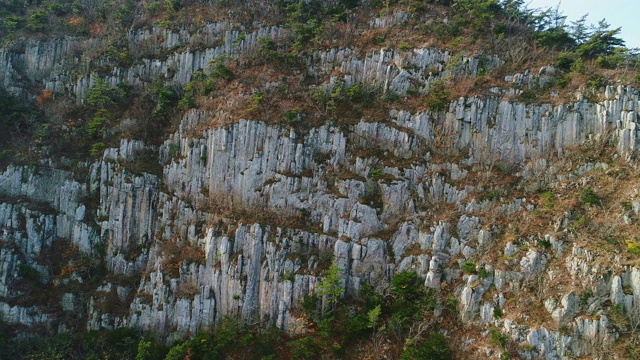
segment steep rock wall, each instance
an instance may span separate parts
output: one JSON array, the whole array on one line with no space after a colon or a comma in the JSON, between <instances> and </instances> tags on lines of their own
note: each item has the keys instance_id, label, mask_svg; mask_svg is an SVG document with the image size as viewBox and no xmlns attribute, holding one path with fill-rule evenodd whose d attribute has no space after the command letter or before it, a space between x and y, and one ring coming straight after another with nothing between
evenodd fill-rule
<instances>
[{"instance_id":1,"label":"steep rock wall","mask_svg":"<svg viewBox=\"0 0 640 360\"><path fill-rule=\"evenodd\" d=\"M226 316L236 316L248 323L263 323L296 332L304 326L296 315L296 308L305 295L314 293L331 258L335 258L348 296L356 296L365 283L384 291L394 273L414 269L430 288L452 288L460 319L470 326L495 326L516 342L530 344L519 352L525 358L565 359L577 356L597 356L612 345L619 333L607 315L605 303L620 304L624 315L640 314L640 270L614 257L606 268L599 263L597 254L549 233L510 242L500 251L504 261L479 265L487 276L463 273L464 262L494 252L504 225L492 223L488 214L532 213L538 205L532 199L516 198L505 203L479 197L483 185L468 177L471 170L492 164L522 165L519 174L528 179L541 174L552 181L603 168L589 163L571 174L557 174L545 159L584 142L613 142L621 155L632 159L638 149L638 91L629 87L607 87L597 104L582 98L564 105L524 104L495 95L459 98L441 112L392 110L384 123L361 122L351 126L326 125L303 131L247 119L225 127L196 131L211 115L193 110L185 114L179 129L157 150L136 141L123 140L119 148L107 149L100 160L68 170L51 168L52 160L33 167L11 166L0 174L0 227L3 233L0 254L0 311L4 321L62 331L73 326L65 317L78 312L81 325L91 329L131 326L177 338L218 324ZM150 29L131 32L127 40L151 55L130 66L115 66L106 78L113 87L124 80L135 86L161 78L185 85L193 73L221 55L248 53L257 46L257 38L282 36L282 28L257 29L238 42L240 32L225 22L207 25L193 34L185 30ZM446 52L423 48L403 52L386 49L362 54L351 48L310 53L307 59L310 76L327 76L330 87L342 78L348 86L360 82L402 95L416 82L420 93L427 93L433 82L457 73L478 73L480 57L456 58ZM91 85L90 63L81 62L83 49L98 45L67 38L49 42L30 42L23 53L0 50L0 78L3 87L17 94L25 84L38 84L62 93L73 92L81 99ZM495 316L495 309L504 308L533 283L539 284L538 304L543 323L534 322L524 311L506 319ZM59 284L70 285L52 293L49 306L35 306L19 299L25 295L19 285L31 268L37 272L31 280L55 290ZM161 176L135 171L135 158L147 150L157 151L163 171ZM77 247L79 254L55 267L45 260L46 252L67 241ZM80 263L84 259L104 263L108 274L95 280ZM499 58L483 59L490 68L502 66ZM570 279L560 280L559 271L568 273ZM454 215L437 217L453 208ZM82 74L77 79L69 67ZM102 57L96 63L111 64ZM171 50L194 45L193 49Z\"/></svg>"}]
</instances>

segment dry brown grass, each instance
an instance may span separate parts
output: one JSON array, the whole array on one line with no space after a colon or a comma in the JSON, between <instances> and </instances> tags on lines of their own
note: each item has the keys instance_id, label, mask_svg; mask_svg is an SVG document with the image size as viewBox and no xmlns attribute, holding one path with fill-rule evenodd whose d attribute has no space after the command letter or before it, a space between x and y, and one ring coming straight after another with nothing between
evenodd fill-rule
<instances>
[{"instance_id":1,"label":"dry brown grass","mask_svg":"<svg viewBox=\"0 0 640 360\"><path fill-rule=\"evenodd\" d=\"M166 274L173 278L179 277L179 271L183 264L189 264L193 263L200 264L204 264L205 260L205 254L203 249L191 244L187 241L174 237L175 238L163 240L160 245L160 251L163 257L160 263Z\"/></svg>"},{"instance_id":2,"label":"dry brown grass","mask_svg":"<svg viewBox=\"0 0 640 360\"><path fill-rule=\"evenodd\" d=\"M213 215L210 219L211 223L223 222L252 224L256 223L265 226L274 226L282 228L293 228L297 229L317 231L320 226L311 221L309 214L302 210L292 209L267 209L261 204L249 204L242 200L221 192L210 192L204 202L198 204L198 210Z\"/></svg>"},{"instance_id":3,"label":"dry brown grass","mask_svg":"<svg viewBox=\"0 0 640 360\"><path fill-rule=\"evenodd\" d=\"M190 279L187 281L181 281L178 288L176 292L176 298L192 298L200 292L199 285L195 279Z\"/></svg>"}]
</instances>

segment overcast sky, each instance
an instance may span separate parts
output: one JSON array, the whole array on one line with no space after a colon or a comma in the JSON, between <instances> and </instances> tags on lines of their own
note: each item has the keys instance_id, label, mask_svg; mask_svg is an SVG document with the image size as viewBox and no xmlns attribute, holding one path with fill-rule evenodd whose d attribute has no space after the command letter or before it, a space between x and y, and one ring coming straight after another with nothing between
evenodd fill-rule
<instances>
[{"instance_id":1,"label":"overcast sky","mask_svg":"<svg viewBox=\"0 0 640 360\"><path fill-rule=\"evenodd\" d=\"M586 23L596 23L604 17L613 29L622 26L621 37L625 40L627 48L640 48L640 0L533 0L529 0L528 4L528 8L554 7L560 3L560 9L567 18L567 22L578 20L583 14L590 13Z\"/></svg>"}]
</instances>

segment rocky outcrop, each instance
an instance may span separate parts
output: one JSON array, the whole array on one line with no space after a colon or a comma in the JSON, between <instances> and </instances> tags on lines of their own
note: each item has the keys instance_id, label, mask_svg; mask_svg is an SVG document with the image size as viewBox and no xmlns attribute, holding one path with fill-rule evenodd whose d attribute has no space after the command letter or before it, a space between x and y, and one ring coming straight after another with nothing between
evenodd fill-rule
<instances>
[{"instance_id":1,"label":"rocky outcrop","mask_svg":"<svg viewBox=\"0 0 640 360\"><path fill-rule=\"evenodd\" d=\"M263 37L277 39L286 35L282 27L261 27L251 30L237 27L228 21L207 24L197 29L170 29L154 27L128 32L126 45L122 48L117 59L109 57L107 49L113 45L104 41L92 39L85 40L69 37L48 41L30 41L24 45L24 51L13 51L0 48L0 84L11 93L19 95L24 87L35 84L62 94L71 94L81 102L86 96L88 89L94 85L97 74L90 70L96 68L110 68L110 72L100 76L112 87L125 83L131 86L141 87L159 80L184 86L189 82L194 71L201 70L207 71L211 61L224 55L235 57L248 54L260 47L258 40ZM349 49L333 49L326 51L314 51L307 59L309 76L324 76L337 72L348 74L342 78L348 86L361 82L371 86L403 95L411 86L416 92L427 93L431 84L455 74L472 74L500 67L504 62L495 56L461 56L433 49L417 49L406 51L386 49L361 55L359 50ZM136 59L132 65L125 59ZM329 83L334 84L335 76Z\"/></svg>"},{"instance_id":2,"label":"rocky outcrop","mask_svg":"<svg viewBox=\"0 0 640 360\"><path fill-rule=\"evenodd\" d=\"M582 97L562 105L518 103L515 89L497 90L488 95L458 98L441 111L391 110L385 121L338 126L332 123L304 130L245 119L224 127L202 128L212 114L192 109L183 116L179 129L157 148L126 138L93 163L72 164L43 160L36 166L10 166L0 174L0 313L4 322L64 331L80 324L88 329L132 326L177 339L217 325L227 316L297 332L304 326L295 309L304 297L315 292L328 266L335 258L346 295L357 297L365 283L384 293L393 275L406 270L415 271L429 288L449 290L461 322L504 333L523 358L565 359L597 355L611 347L621 332L610 316L619 314L635 320L640 312L640 269L615 257L604 266L596 252L567 241L569 214L558 220L555 233L503 238L509 223L493 221L496 217L533 214L541 205L520 195L499 199L500 194L487 194L492 184L481 176L496 167L518 168L516 176L546 185L608 168L606 163L582 163L574 173L562 173L546 159L581 144L613 143L619 154L632 159L638 149L639 93L632 87L607 87L597 103ZM17 95L28 82L82 98L96 78L88 71L98 65L111 69L105 77L111 87L123 82L140 87L159 78L184 86L193 74L224 54L235 56L252 53L261 37L277 38L285 32L278 27L237 30L228 21L196 29L138 29L127 34L129 50L146 54L131 64L113 64L105 55L90 62L83 52L107 44L70 38L26 44L24 52L0 50L0 85ZM472 74L502 66L502 60L489 56L463 57L434 49L392 50L328 49L306 54L309 76L327 78L326 87L359 84L404 96L408 91L426 94L435 82L460 73ZM54 290L52 304L39 307L19 301L26 280ZM505 79L519 88L553 73L549 67L536 74L522 74ZM155 153L161 170L152 175L138 169L141 154ZM46 254L60 244L71 244L58 264L52 264ZM371 22L373 28L404 20L406 14L398 13ZM633 222L640 206L634 201L626 219ZM76 314L72 323L59 314Z\"/></svg>"},{"instance_id":3,"label":"rocky outcrop","mask_svg":"<svg viewBox=\"0 0 640 360\"><path fill-rule=\"evenodd\" d=\"M446 221L427 226L419 219L401 222L388 241L374 236L391 225L387 219L410 218L425 201L449 203L471 213L485 205L461 204L473 194L472 188L451 185L440 173L459 181L468 174L453 163L428 177L435 165L428 162L428 155L403 171L385 166L381 173L393 175L391 182L371 179L372 159L354 158L349 146L353 137L374 139L399 157L414 157L411 146L402 147L413 135L375 124L359 123L350 134L326 125L301 136L290 130L246 120L229 127L204 131L202 139L176 134L159 151L165 164L163 178L130 172L131 159L146 147L142 143L124 141L119 149L107 149L102 160L90 166L86 183L75 181L73 172L50 169L9 167L2 175L1 190L6 199L1 209L6 242L15 243L15 250L2 249L3 295L9 296L10 279L20 277L17 265L23 261L42 272L44 282L48 281L47 269L38 264L37 256L58 237L71 240L87 253L99 243L106 244L109 271L142 279L135 289L108 283L97 288L94 299L113 290L125 300L132 294L129 310L118 316L99 309L95 299L89 307L89 328L131 326L181 335L214 325L227 315L237 315L248 322L262 322L294 330L298 324L290 312L306 294L313 292L328 258L334 257L342 270L347 294L356 294L365 282L384 289L394 272L412 269L425 278L425 286L434 287L463 280L457 292L462 321L496 324L518 342L526 341L548 359L591 353L594 342L608 347L616 336L605 316L598 321L577 314L590 309L602 297L624 305L624 312L636 311L640 294L638 269L621 267L621 275L607 276L608 269L592 265L595 256L576 246L565 260L568 273L594 294L581 303L573 292L544 300L545 309L556 323L566 327L563 334L545 327L525 329L519 321L496 319L494 309L504 307L507 298L530 280L544 274L549 256L562 256L562 242L547 236L554 252L549 255L530 249L524 253L511 243L504 251L506 257L520 256L516 270L485 269L483 277L461 274L460 264L488 248L497 229L486 229L480 217L462 214L454 222ZM313 232L254 224L215 223L210 200L218 194L230 194L235 202L272 211L301 211L308 208L308 224L312 224ZM202 249L203 257L171 264L166 244L172 241L185 248ZM372 185L380 188L381 208L361 203L359 199ZM326 175L329 168L346 169L354 178L334 178L331 190ZM501 205L505 214L531 207L518 200L511 206ZM177 143L181 154L171 158L167 147ZM183 126L202 114L187 114ZM63 309L72 310L73 301L65 298ZM499 293L488 298L486 292L494 285ZM40 203L41 209L24 208L29 203ZM53 321L42 313L38 321ZM318 154L324 154L322 164L316 162ZM623 288L632 288L633 294L625 294Z\"/></svg>"}]
</instances>

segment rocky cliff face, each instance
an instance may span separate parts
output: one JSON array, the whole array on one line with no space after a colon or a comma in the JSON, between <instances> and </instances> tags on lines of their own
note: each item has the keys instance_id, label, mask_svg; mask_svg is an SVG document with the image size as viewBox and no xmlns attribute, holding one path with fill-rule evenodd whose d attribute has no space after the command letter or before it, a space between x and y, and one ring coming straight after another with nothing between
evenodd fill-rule
<instances>
[{"instance_id":1,"label":"rocky cliff face","mask_svg":"<svg viewBox=\"0 0 640 360\"><path fill-rule=\"evenodd\" d=\"M581 97L560 105L519 103L507 97L518 90L497 88L487 95L458 98L442 111L391 110L382 122L361 121L345 127L330 123L306 130L249 119L222 127L207 127L212 114L192 109L183 116L179 129L158 148L133 140L122 140L119 148L108 148L97 161L70 164L45 158L35 166L10 166L0 174L2 246L0 253L0 313L4 322L61 331L73 328L95 329L131 326L179 338L220 323L225 316L237 316L247 323L263 323L295 332L305 327L294 311L306 294L314 293L332 256L337 261L347 296L356 296L366 283L384 292L392 276L403 270L415 270L429 287L448 292L457 300L457 314L464 324L480 329L497 328L518 345L521 358L565 359L585 356L602 357L620 335L637 326L640 309L640 269L620 252L606 252L575 237L571 214L520 234L513 232L545 209L531 191L587 183L613 165L565 156L577 147L611 143L620 157L632 163L638 147L639 92L632 87L607 87L596 102ZM185 86L196 71L224 53L233 56L252 53L260 37L278 38L283 30L277 27L259 28L243 35L226 22L210 24L195 31L150 29L128 33L129 47L148 54L131 65L114 66L104 78L113 86L124 81L139 87L159 77ZM423 48L404 51L336 49L308 54L309 76L329 76L331 84L341 79L348 85L362 82L403 96L411 87L425 94L435 81L454 74L479 72L480 56L458 58L436 49ZM85 53L96 41L66 38L53 41L28 43L23 53L0 49L0 84L10 92L19 94L25 86L37 84L82 101L97 74L86 73L94 66ZM470 351L491 357L494 350L482 342L489 334L481 331L458 341ZM147 151L156 152L162 175L137 171L135 163ZM640 206L630 198L630 210L610 215L635 224ZM525 86L529 78L543 79L548 68L538 74L510 76L507 80ZM484 57L482 67L501 67L498 57ZM613 323L611 317L631 318L628 329ZM38 296L24 284L46 289L46 297ZM382 19L371 26L389 26ZM97 64L110 65L104 58Z\"/></svg>"}]
</instances>

